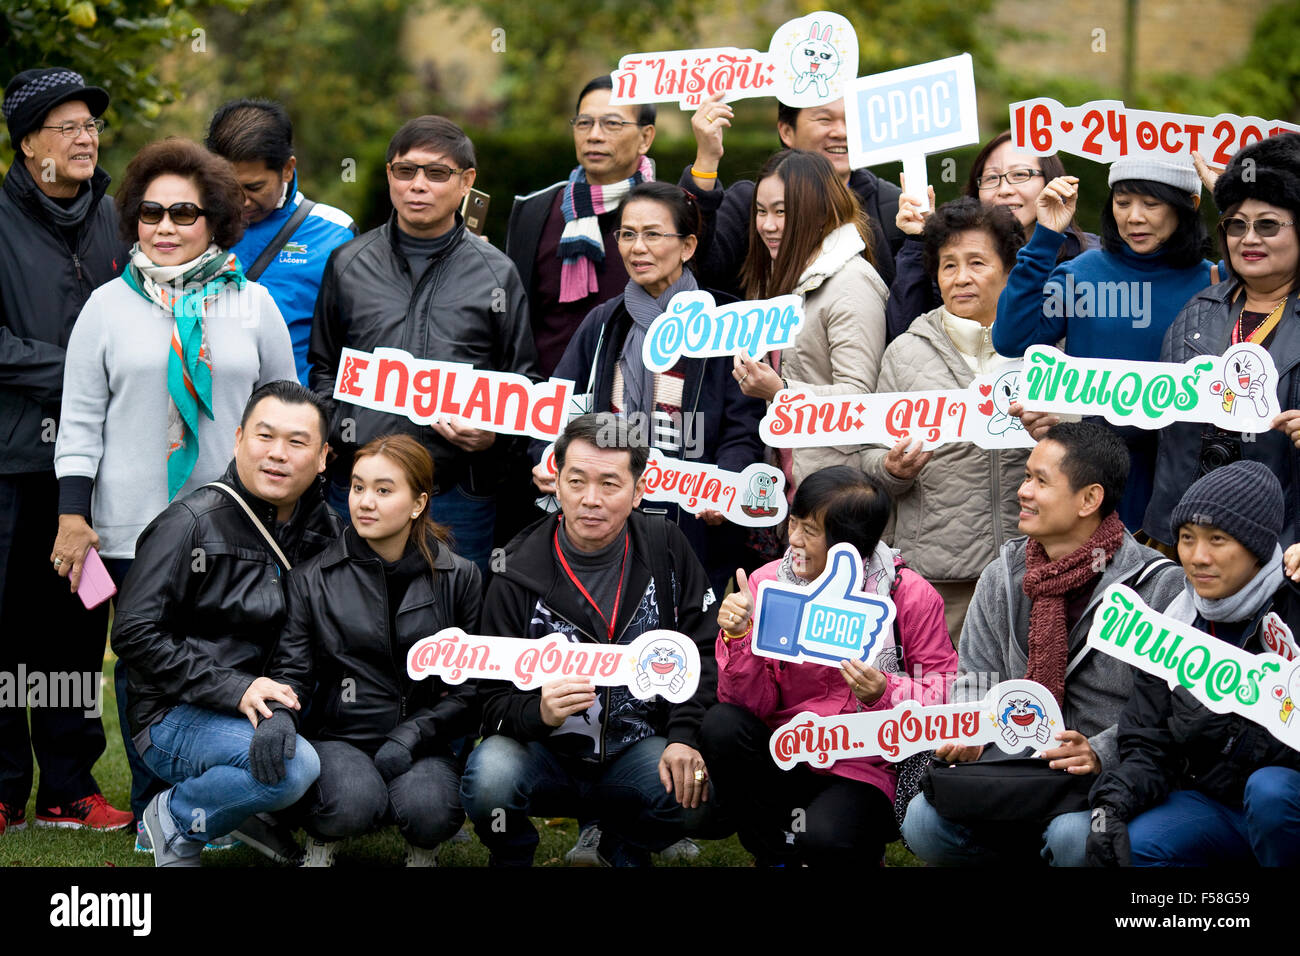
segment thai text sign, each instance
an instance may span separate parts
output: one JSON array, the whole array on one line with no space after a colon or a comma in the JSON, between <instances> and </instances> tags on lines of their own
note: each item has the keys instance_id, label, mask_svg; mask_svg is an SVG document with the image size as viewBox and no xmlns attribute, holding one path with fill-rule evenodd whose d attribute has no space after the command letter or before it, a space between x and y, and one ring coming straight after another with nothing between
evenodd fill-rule
<instances>
[{"instance_id":1,"label":"thai text sign","mask_svg":"<svg viewBox=\"0 0 1300 956\"><path fill-rule=\"evenodd\" d=\"M373 353L347 348L342 349L333 399L384 412L404 415L417 424L432 424L452 417L478 429L499 433L526 435L543 440L556 438L565 426L569 400L574 390L574 382L556 378L537 384L520 374L479 370L467 364L418 359L402 349L380 348Z\"/></svg>"},{"instance_id":2,"label":"thai text sign","mask_svg":"<svg viewBox=\"0 0 1300 956\"><path fill-rule=\"evenodd\" d=\"M1010 104L1012 144L1016 149L1040 155L1065 152L1108 164L1126 156L1144 155L1191 166L1191 151L1198 151L1214 165L1225 165L1237 150L1253 142L1285 132L1300 132L1300 126L1279 121L1225 114L1209 117L1128 108L1119 100L1092 101L1077 107L1066 107L1052 98L1040 97Z\"/></svg>"},{"instance_id":3,"label":"thai text sign","mask_svg":"<svg viewBox=\"0 0 1300 956\"><path fill-rule=\"evenodd\" d=\"M1278 377L1270 352L1251 342L1231 346L1223 356L1202 355L1180 364L1072 357L1050 346L1034 345L1026 353L1018 399L1026 410L1101 416L1114 423L1156 429L1175 421L1210 423L1228 431L1252 433L1267 431L1280 408L1276 392Z\"/></svg>"},{"instance_id":4,"label":"thai text sign","mask_svg":"<svg viewBox=\"0 0 1300 956\"><path fill-rule=\"evenodd\" d=\"M1289 747L1300 749L1300 723L1294 719L1296 704L1300 699L1300 665L1271 651L1256 655L1151 608L1132 590L1122 585L1112 585L1104 594L1086 641L1089 646L1164 680L1172 688L1181 687L1214 713L1234 713L1257 723Z\"/></svg>"},{"instance_id":5,"label":"thai text sign","mask_svg":"<svg viewBox=\"0 0 1300 956\"><path fill-rule=\"evenodd\" d=\"M670 370L681 357L701 358L731 356L743 352L755 361L770 350L784 348L792 343L805 319L802 296L786 295L766 300L736 302L719 306L708 292L695 290L674 294L664 312L652 321L646 333L642 351L644 364L650 371L658 373Z\"/></svg>"},{"instance_id":6,"label":"thai text sign","mask_svg":"<svg viewBox=\"0 0 1300 956\"><path fill-rule=\"evenodd\" d=\"M829 447L858 444L882 444L891 446L902 439L919 439L926 450L954 442L970 442L985 448L1033 447L1034 442L1017 418L1007 412L1020 384L1020 363L1013 363L991 374L978 377L967 388L910 392L818 396L796 388L779 391L759 425L760 437L771 447Z\"/></svg>"},{"instance_id":7,"label":"thai text sign","mask_svg":"<svg viewBox=\"0 0 1300 956\"><path fill-rule=\"evenodd\" d=\"M946 745L974 746L994 743L1007 754L1020 754L1027 746L1042 750L1064 726L1059 704L1046 688L1034 681L1019 679L996 683L981 701L922 706L918 701L905 701L890 710L826 716L804 711L773 732L768 745L774 761L786 771L802 761L822 768L840 760L873 756L893 762Z\"/></svg>"},{"instance_id":8,"label":"thai text sign","mask_svg":"<svg viewBox=\"0 0 1300 956\"><path fill-rule=\"evenodd\" d=\"M698 648L688 636L669 630L650 630L627 645L575 642L558 632L538 639L472 635L452 626L414 643L407 653L407 672L416 681L435 674L449 684L459 684L468 679L508 680L525 691L562 678L584 677L597 686L627 686L633 695L643 700L657 695L677 704L691 698L699 685L700 663Z\"/></svg>"}]
</instances>

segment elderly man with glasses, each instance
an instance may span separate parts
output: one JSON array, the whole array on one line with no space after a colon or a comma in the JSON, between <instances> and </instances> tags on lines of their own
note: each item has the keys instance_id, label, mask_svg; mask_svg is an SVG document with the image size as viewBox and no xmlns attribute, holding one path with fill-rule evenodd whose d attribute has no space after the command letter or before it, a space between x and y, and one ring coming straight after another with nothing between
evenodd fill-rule
<instances>
[{"instance_id":1,"label":"elderly man with glasses","mask_svg":"<svg viewBox=\"0 0 1300 956\"><path fill-rule=\"evenodd\" d=\"M107 629L107 603L88 611L55 571L64 560L53 552L60 508L53 459L63 386L66 343L84 303L95 288L120 274L128 259L113 203L105 195L110 178L97 164L99 137L110 96L65 67L24 70L10 80L4 92L3 111L15 157L0 192L0 583L0 678L18 690L0 696L0 831L23 829L33 776L33 750L40 769L35 825L116 830L130 825L132 814L109 807L90 771L106 747L97 694ZM93 699L64 699L63 689L94 687ZM52 692L31 695L30 735L28 725L28 682Z\"/></svg>"},{"instance_id":2,"label":"elderly man with glasses","mask_svg":"<svg viewBox=\"0 0 1300 956\"><path fill-rule=\"evenodd\" d=\"M387 176L393 211L387 223L335 249L327 264L315 310L309 355L311 388L331 403L343 347L372 352L380 347L401 348L418 358L463 363L482 369L539 377L524 288L506 255L467 231L458 208L476 179L474 145L459 127L441 116L423 116L407 122L394 136L387 151ZM429 506L433 519L452 528L458 552L487 573L504 459L514 440L449 420L429 427L415 424L408 417L349 405L335 407L329 444L340 452L333 469L331 498L344 515L353 452L376 436L399 432L414 435L430 452L435 462L435 494Z\"/></svg>"}]
</instances>

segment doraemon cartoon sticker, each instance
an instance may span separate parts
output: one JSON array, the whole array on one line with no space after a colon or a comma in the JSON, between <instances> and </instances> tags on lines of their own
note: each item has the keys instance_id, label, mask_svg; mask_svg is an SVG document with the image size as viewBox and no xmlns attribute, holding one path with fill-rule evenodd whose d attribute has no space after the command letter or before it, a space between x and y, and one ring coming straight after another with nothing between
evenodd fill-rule
<instances>
[{"instance_id":1,"label":"doraemon cartoon sticker","mask_svg":"<svg viewBox=\"0 0 1300 956\"><path fill-rule=\"evenodd\" d=\"M693 697L698 685L701 669L698 647L689 637L678 632L660 629L644 633L628 644L616 644L577 642L558 632L542 638L533 639L469 634L454 626L417 641L407 653L407 674L415 681L435 674L451 685L470 679L507 680L526 691L560 678L584 677L597 686L626 686L635 697L645 700L657 695L677 704Z\"/></svg>"},{"instance_id":2,"label":"doraemon cartoon sticker","mask_svg":"<svg viewBox=\"0 0 1300 956\"><path fill-rule=\"evenodd\" d=\"M822 396L805 389L791 388L778 393L758 427L761 439L771 447L816 447L867 444L891 446L901 440L919 441L923 449L930 450L953 442L969 442L988 449L1033 448L1034 442L1017 418L1008 413L1019 386L1020 362L1002 364L992 372L977 377L964 389L871 393Z\"/></svg>"},{"instance_id":3,"label":"doraemon cartoon sticker","mask_svg":"<svg viewBox=\"0 0 1300 956\"><path fill-rule=\"evenodd\" d=\"M1059 705L1044 686L1024 678L995 684L981 700L923 706L916 700L904 700L890 710L827 716L802 711L772 734L769 745L773 760L785 770L803 761L823 768L841 759L877 756L893 762L946 745L975 746L993 744L1006 753L1017 756L1031 746L1036 752L1050 748L1054 735L1065 729Z\"/></svg>"}]
</instances>

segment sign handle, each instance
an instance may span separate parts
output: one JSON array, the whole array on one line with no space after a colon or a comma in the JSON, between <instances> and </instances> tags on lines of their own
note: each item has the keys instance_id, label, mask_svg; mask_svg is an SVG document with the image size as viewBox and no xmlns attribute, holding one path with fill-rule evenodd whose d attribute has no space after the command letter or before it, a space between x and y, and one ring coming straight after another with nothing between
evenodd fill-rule
<instances>
[{"instance_id":1,"label":"sign handle","mask_svg":"<svg viewBox=\"0 0 1300 956\"><path fill-rule=\"evenodd\" d=\"M917 201L918 205L917 211L922 213L929 209L928 190L928 177L925 154L920 152L912 152L903 157L903 172L907 186L906 194Z\"/></svg>"}]
</instances>

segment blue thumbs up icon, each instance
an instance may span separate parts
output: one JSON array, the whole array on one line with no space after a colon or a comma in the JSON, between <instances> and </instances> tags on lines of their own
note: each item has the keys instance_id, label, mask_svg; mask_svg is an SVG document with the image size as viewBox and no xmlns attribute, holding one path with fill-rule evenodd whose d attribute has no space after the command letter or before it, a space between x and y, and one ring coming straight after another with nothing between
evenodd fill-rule
<instances>
[{"instance_id":1,"label":"blue thumbs up icon","mask_svg":"<svg viewBox=\"0 0 1300 956\"><path fill-rule=\"evenodd\" d=\"M757 655L793 661L806 661L834 666L846 658L869 662L878 648L880 635L891 627L895 614L895 606L890 599L862 591L863 566L861 557L850 544L838 544L829 551L827 571L805 588L772 581L764 581L758 589L752 650Z\"/></svg>"}]
</instances>

